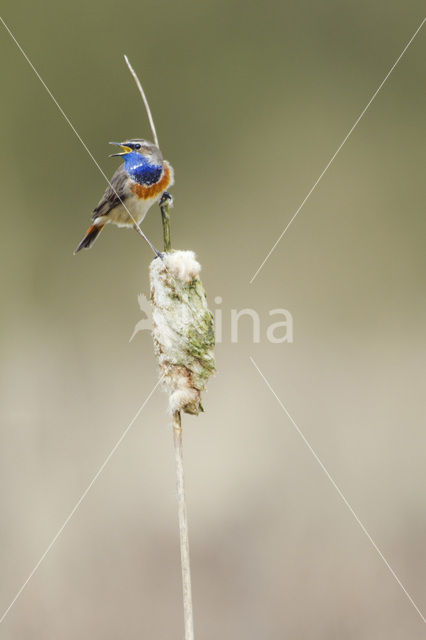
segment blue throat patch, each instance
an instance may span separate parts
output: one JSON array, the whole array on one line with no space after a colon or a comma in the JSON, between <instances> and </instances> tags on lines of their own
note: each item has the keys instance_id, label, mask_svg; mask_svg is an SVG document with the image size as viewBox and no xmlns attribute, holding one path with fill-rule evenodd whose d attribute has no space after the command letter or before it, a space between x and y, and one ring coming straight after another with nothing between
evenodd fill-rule
<instances>
[{"instance_id":1,"label":"blue throat patch","mask_svg":"<svg viewBox=\"0 0 426 640\"><path fill-rule=\"evenodd\" d=\"M140 154L132 151L124 156L126 170L132 179L138 183L144 185L151 185L156 183L160 179L163 168L161 165L152 164Z\"/></svg>"}]
</instances>

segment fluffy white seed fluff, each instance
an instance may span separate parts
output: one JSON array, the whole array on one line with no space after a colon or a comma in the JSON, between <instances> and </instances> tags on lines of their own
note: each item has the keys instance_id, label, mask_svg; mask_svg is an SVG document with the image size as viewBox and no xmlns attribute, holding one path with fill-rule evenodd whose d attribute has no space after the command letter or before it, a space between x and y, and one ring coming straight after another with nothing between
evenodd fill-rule
<instances>
[{"instance_id":1,"label":"fluffy white seed fluff","mask_svg":"<svg viewBox=\"0 0 426 640\"><path fill-rule=\"evenodd\" d=\"M153 308L153 335L155 351L159 361L160 371L169 394L169 408L172 413L179 410L196 415L203 410L201 402L201 392L205 389L208 378L214 372L215 366L213 349L214 343L213 317L207 306L206 297L199 275L201 267L193 251L174 251L165 255L163 260L156 258L150 265L151 297Z\"/></svg>"},{"instance_id":2,"label":"fluffy white seed fluff","mask_svg":"<svg viewBox=\"0 0 426 640\"><path fill-rule=\"evenodd\" d=\"M186 283L190 283L197 276L198 276L201 270L201 265L196 259L194 251L186 250L188 251L175 251L165 255L163 261L166 267L172 275Z\"/></svg>"}]
</instances>

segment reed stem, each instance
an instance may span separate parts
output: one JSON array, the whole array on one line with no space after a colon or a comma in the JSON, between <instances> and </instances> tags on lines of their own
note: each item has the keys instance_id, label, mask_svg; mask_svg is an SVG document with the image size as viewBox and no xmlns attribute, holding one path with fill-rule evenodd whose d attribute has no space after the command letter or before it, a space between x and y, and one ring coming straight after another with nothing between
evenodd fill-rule
<instances>
[{"instance_id":1,"label":"reed stem","mask_svg":"<svg viewBox=\"0 0 426 640\"><path fill-rule=\"evenodd\" d=\"M180 411L175 411L173 415L173 434L176 472L178 507L178 513L180 537L181 566L182 570L183 605L184 605L184 636L185 640L194 640L193 611L190 566L189 548L188 525L185 496L184 479L183 454L183 438L181 422L181 415Z\"/></svg>"},{"instance_id":2,"label":"reed stem","mask_svg":"<svg viewBox=\"0 0 426 640\"><path fill-rule=\"evenodd\" d=\"M163 233L164 251L169 253L171 250L170 222L169 207L169 200L167 199L160 202L160 208L161 212L163 229Z\"/></svg>"}]
</instances>

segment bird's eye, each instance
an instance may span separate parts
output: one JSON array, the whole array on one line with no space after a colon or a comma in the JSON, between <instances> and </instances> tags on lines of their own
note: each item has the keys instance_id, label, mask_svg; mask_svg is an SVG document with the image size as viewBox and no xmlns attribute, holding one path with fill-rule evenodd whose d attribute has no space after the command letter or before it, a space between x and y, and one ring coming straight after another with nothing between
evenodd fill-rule
<instances>
[{"instance_id":1,"label":"bird's eye","mask_svg":"<svg viewBox=\"0 0 426 640\"><path fill-rule=\"evenodd\" d=\"M134 145L134 149L138 150L142 147L141 146L139 143Z\"/></svg>"}]
</instances>

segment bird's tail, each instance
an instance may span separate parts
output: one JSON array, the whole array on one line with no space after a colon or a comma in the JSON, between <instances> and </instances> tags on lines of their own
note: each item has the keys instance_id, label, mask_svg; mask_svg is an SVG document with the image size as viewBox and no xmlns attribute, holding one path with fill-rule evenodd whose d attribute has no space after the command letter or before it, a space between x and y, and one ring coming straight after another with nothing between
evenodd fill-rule
<instances>
[{"instance_id":1,"label":"bird's tail","mask_svg":"<svg viewBox=\"0 0 426 640\"><path fill-rule=\"evenodd\" d=\"M90 248L93 244L105 225L104 224L98 225L94 225L96 224L90 226L85 235L74 252L75 254L84 248Z\"/></svg>"}]
</instances>

